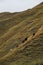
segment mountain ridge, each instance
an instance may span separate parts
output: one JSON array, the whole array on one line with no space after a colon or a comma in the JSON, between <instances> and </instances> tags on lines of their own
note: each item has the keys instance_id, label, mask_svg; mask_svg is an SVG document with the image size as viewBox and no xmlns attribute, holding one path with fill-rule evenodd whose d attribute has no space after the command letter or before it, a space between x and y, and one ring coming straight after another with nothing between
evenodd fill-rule
<instances>
[{"instance_id":1,"label":"mountain ridge","mask_svg":"<svg viewBox=\"0 0 43 65\"><path fill-rule=\"evenodd\" d=\"M12 13L6 12L0 13L0 65L43 65L43 1L42 3L29 10L24 11L22 12Z\"/></svg>"}]
</instances>

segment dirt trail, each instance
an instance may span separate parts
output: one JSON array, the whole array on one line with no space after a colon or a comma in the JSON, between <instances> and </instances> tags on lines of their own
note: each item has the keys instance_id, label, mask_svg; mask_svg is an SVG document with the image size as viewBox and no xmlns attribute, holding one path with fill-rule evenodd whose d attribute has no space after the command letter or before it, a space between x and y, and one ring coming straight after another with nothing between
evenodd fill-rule
<instances>
[{"instance_id":1,"label":"dirt trail","mask_svg":"<svg viewBox=\"0 0 43 65\"><path fill-rule=\"evenodd\" d=\"M43 33L43 26L41 26L34 36L33 38L34 38L38 36Z\"/></svg>"},{"instance_id":2,"label":"dirt trail","mask_svg":"<svg viewBox=\"0 0 43 65\"><path fill-rule=\"evenodd\" d=\"M4 60L8 57L12 55L15 51L23 49L21 48L26 45L29 40L30 41L32 39L33 35L31 35L27 40L27 41L26 41L18 46L18 47L13 49L8 52L8 54L0 58L0 60Z\"/></svg>"},{"instance_id":3,"label":"dirt trail","mask_svg":"<svg viewBox=\"0 0 43 65\"><path fill-rule=\"evenodd\" d=\"M13 53L14 55L14 52L18 50L21 50L25 47L23 46L27 46L25 45L29 43L26 43L30 41L33 39L38 36L42 33L43 33L43 27L41 27L41 29L40 27L38 31L37 31L35 35L31 35L27 40L28 41L26 41L18 46L18 47L11 50L9 50L8 54L4 56L1 58L0 59L0 60L4 60L11 56Z\"/></svg>"}]
</instances>

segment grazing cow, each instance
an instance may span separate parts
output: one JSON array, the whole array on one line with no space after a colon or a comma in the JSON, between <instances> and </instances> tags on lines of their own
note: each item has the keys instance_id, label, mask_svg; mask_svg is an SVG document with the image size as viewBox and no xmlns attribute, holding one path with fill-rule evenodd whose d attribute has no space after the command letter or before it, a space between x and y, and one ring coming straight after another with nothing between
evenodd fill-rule
<instances>
[{"instance_id":1,"label":"grazing cow","mask_svg":"<svg viewBox=\"0 0 43 65\"><path fill-rule=\"evenodd\" d=\"M36 33L33 33L33 37L35 34Z\"/></svg>"},{"instance_id":2,"label":"grazing cow","mask_svg":"<svg viewBox=\"0 0 43 65\"><path fill-rule=\"evenodd\" d=\"M27 36L22 42L25 43L23 42L27 41Z\"/></svg>"}]
</instances>

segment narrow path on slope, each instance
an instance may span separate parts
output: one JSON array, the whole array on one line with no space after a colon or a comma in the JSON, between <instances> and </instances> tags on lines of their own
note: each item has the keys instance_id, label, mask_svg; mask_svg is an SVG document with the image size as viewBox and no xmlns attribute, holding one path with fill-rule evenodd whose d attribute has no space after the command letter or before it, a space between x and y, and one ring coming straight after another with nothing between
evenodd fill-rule
<instances>
[{"instance_id":1,"label":"narrow path on slope","mask_svg":"<svg viewBox=\"0 0 43 65\"><path fill-rule=\"evenodd\" d=\"M9 53L1 58L0 59L0 60L4 60L11 56L13 53L14 55L14 52L18 50L21 50L25 47L23 46L27 46L25 45L29 43L26 43L30 41L33 39L38 36L42 33L43 33L43 27L39 28L39 29L36 33L35 35L31 35L27 40L28 41L26 41L18 46L18 47L13 49L9 51Z\"/></svg>"}]
</instances>

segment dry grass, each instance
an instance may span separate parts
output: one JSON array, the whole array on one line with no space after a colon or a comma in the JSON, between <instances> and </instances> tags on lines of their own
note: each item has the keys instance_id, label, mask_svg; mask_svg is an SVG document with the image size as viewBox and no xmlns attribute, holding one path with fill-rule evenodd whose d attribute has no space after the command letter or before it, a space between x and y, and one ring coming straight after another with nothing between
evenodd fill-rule
<instances>
[{"instance_id":1,"label":"dry grass","mask_svg":"<svg viewBox=\"0 0 43 65\"><path fill-rule=\"evenodd\" d=\"M5 12L6 13L2 12L4 13L0 13L0 65L38 65L36 64L41 65L43 65L43 3L42 3L38 5L32 9L22 12L13 13Z\"/></svg>"}]
</instances>

